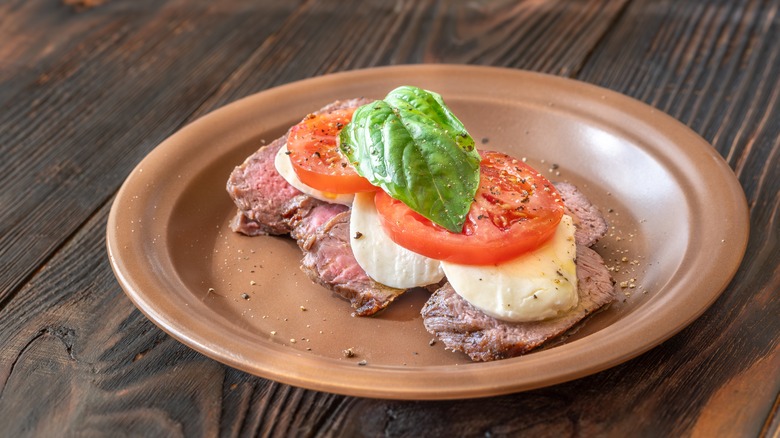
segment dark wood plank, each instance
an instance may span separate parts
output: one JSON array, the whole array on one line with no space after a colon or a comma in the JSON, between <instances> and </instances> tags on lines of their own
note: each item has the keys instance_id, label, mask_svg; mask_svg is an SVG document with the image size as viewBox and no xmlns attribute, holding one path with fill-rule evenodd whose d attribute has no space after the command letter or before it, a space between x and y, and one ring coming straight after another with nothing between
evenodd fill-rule
<instances>
[{"instance_id":1,"label":"dark wood plank","mask_svg":"<svg viewBox=\"0 0 780 438\"><path fill-rule=\"evenodd\" d=\"M236 99L278 84L334 72L385 65L421 63L466 63L515 67L565 75L578 70L609 26L623 9L626 1L588 0L572 5L566 1L516 3L512 1L465 3L458 1L435 2L431 0L412 2L356 1L335 4L328 2L310 2L301 7L273 39L260 47L227 82L226 86L197 112L198 116Z\"/></svg>"},{"instance_id":2,"label":"dark wood plank","mask_svg":"<svg viewBox=\"0 0 780 438\"><path fill-rule=\"evenodd\" d=\"M103 232L108 208L104 206L51 262L56 268L42 270L0 313L2 328L0 334L0 430L4 436L77 436L102 435L114 430L137 436L215 435L218 428L225 367L192 351L165 335L133 307L118 287L105 258L96 256L104 252ZM36 293L47 289L47 294Z\"/></svg>"},{"instance_id":3,"label":"dark wood plank","mask_svg":"<svg viewBox=\"0 0 780 438\"><path fill-rule=\"evenodd\" d=\"M183 124L195 108L205 101L262 42L278 28L295 8L293 1L262 10L250 8L247 2L190 2L182 1L112 2L78 13L65 5L21 1L4 19L13 25L2 47L10 47L4 71L16 71L15 79L2 84L0 123L0 156L7 157L0 161L0 204L10 207L0 209L0 263L5 273L0 279L0 303L7 299L86 219L111 197L133 166L157 144Z\"/></svg>"}]
</instances>

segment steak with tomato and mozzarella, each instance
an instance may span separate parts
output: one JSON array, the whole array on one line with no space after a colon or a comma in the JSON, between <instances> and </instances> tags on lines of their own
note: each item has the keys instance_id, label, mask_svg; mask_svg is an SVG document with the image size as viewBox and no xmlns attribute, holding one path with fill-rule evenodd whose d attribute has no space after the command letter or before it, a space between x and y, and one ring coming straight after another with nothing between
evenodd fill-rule
<instances>
[{"instance_id":1,"label":"steak with tomato and mozzarella","mask_svg":"<svg viewBox=\"0 0 780 438\"><path fill-rule=\"evenodd\" d=\"M304 253L302 268L312 280L348 299L359 316L374 315L410 287L425 287L435 292L421 311L426 329L443 341L447 348L467 353L473 360L495 360L524 353L561 334L614 299L612 280L599 255L587 248L605 234L607 227L602 215L572 184L562 183L555 186L523 162L499 152L477 152L468 133L435 93L403 86L383 101L352 100L336 102L306 117L283 136L257 151L231 173L227 188L239 210L231 228L247 235L290 234ZM449 211L450 206L459 211L460 222ZM466 210L455 204L468 201ZM448 192L451 183L459 192Z\"/></svg>"},{"instance_id":2,"label":"steak with tomato and mozzarella","mask_svg":"<svg viewBox=\"0 0 780 438\"><path fill-rule=\"evenodd\" d=\"M250 236L263 235L282 235L291 233L301 220L309 215L309 211L315 207L326 203L303 193L291 185L280 175L275 166L275 158L281 148L286 146L290 130L283 136L260 148L232 172L227 183L227 190L238 209L237 213L231 225L233 230ZM366 99L353 99L333 102L313 114L323 114L336 110L351 109L370 102ZM338 207L333 215L346 210L346 207Z\"/></svg>"},{"instance_id":3,"label":"steak with tomato and mozzarella","mask_svg":"<svg viewBox=\"0 0 780 438\"><path fill-rule=\"evenodd\" d=\"M519 322L504 321L490 316L474 306L457 294L449 283L436 291L426 303L421 312L426 329L444 343L448 349L466 353L473 361L488 361L502 359L521 355L565 333L583 320L614 300L614 285L601 257L594 250L582 245L577 245L577 254L578 302L576 307L555 318L537 321Z\"/></svg>"},{"instance_id":4,"label":"steak with tomato and mozzarella","mask_svg":"<svg viewBox=\"0 0 780 438\"><path fill-rule=\"evenodd\" d=\"M369 316L384 308L406 290L385 286L372 280L356 262L349 245L348 232L348 206L324 202L303 193L288 183L275 169L274 158L287 141L289 133L261 148L233 170L227 183L227 190L239 210L231 225L233 230L250 236L290 234L297 242L304 254L302 269L313 281L341 295L350 301L356 315ZM368 102L363 98L331 103L314 114L326 113L333 110L352 109Z\"/></svg>"}]
</instances>

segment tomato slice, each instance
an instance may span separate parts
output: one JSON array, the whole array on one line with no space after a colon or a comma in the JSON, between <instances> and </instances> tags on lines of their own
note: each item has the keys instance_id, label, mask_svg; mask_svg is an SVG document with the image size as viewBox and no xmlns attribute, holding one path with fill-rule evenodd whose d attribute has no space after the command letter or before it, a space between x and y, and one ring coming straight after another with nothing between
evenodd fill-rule
<instances>
[{"instance_id":1,"label":"tomato slice","mask_svg":"<svg viewBox=\"0 0 780 438\"><path fill-rule=\"evenodd\" d=\"M355 108L330 111L320 114L311 114L292 128L287 140L287 147L294 170L299 178L304 184L321 191L339 194L378 190L365 179L356 173L354 168L340 152L337 145L337 137L342 128L351 121Z\"/></svg>"},{"instance_id":2,"label":"tomato slice","mask_svg":"<svg viewBox=\"0 0 780 438\"><path fill-rule=\"evenodd\" d=\"M490 265L509 260L538 247L552 237L564 213L564 208L560 196L551 183L535 170L526 164L505 154L496 152L481 152L482 158L480 165L480 184L461 233L453 233L423 217L399 201L392 198L383 191L378 191L374 199L384 228L394 242L410 250L428 257L453 263L471 265Z\"/></svg>"}]
</instances>

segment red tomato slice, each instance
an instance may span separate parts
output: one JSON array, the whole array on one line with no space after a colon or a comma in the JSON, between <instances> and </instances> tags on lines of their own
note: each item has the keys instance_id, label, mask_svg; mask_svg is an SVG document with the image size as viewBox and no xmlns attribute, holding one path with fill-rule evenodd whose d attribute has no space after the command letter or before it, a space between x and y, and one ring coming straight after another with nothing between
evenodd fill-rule
<instances>
[{"instance_id":1,"label":"red tomato slice","mask_svg":"<svg viewBox=\"0 0 780 438\"><path fill-rule=\"evenodd\" d=\"M341 153L337 146L337 137L343 126L350 122L356 107L319 114L310 114L291 129L287 142L287 147L294 171L303 183L313 188L326 192L341 194L378 190L372 185L366 179L357 174L354 168Z\"/></svg>"},{"instance_id":2,"label":"red tomato slice","mask_svg":"<svg viewBox=\"0 0 780 438\"><path fill-rule=\"evenodd\" d=\"M482 158L480 165L480 184L461 233L453 233L435 224L412 210L401 202L392 198L383 191L378 191L375 197L375 203L385 230L394 242L410 250L428 257L458 264L477 265L497 264L516 257L525 252L535 249L552 237L564 212L563 203L553 185L535 170L521 161L499 152L481 152Z\"/></svg>"}]
</instances>

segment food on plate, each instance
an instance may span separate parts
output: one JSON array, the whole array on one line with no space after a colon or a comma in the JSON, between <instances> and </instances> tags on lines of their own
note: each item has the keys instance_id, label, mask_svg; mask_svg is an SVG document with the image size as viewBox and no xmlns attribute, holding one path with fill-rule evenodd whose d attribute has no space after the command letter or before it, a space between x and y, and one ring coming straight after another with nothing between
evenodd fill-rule
<instances>
[{"instance_id":1,"label":"food on plate","mask_svg":"<svg viewBox=\"0 0 780 438\"><path fill-rule=\"evenodd\" d=\"M485 313L495 318L506 321L526 322L553 318L565 313L577 305L578 300L575 255L574 227L570 217L563 216L552 237L535 249L503 262L480 265L461 264L442 261L442 267L450 285L463 298Z\"/></svg>"},{"instance_id":2,"label":"food on plate","mask_svg":"<svg viewBox=\"0 0 780 438\"><path fill-rule=\"evenodd\" d=\"M357 108L350 106L325 112L309 114L301 122L290 129L286 144L286 153L289 162L297 177L305 186L318 188L321 192L331 194L352 194L365 191L375 191L376 187L357 173L337 147L337 137L343 127L351 121L354 112Z\"/></svg>"},{"instance_id":3,"label":"food on plate","mask_svg":"<svg viewBox=\"0 0 780 438\"><path fill-rule=\"evenodd\" d=\"M608 226L599 212L574 185L566 183L553 184L522 161L498 152L477 150L470 135L437 94L414 87L399 87L382 100L355 99L335 102L307 116L282 137L262 147L232 172L226 188L239 209L231 228L246 235L291 235L303 252L302 270L313 280L349 300L357 316L370 316L385 308L407 289L423 286L434 293L421 311L426 329L444 342L447 348L467 353L473 360L494 360L522 354L560 335L614 299L613 282L600 256L588 247L605 234Z\"/></svg>"},{"instance_id":4,"label":"food on plate","mask_svg":"<svg viewBox=\"0 0 780 438\"><path fill-rule=\"evenodd\" d=\"M323 201L300 191L288 183L274 167L275 156L287 141L288 133L259 149L232 172L227 184L227 190L237 206L238 211L231 225L233 230L250 236L290 234L297 242L304 254L302 268L312 280L341 295L350 301L356 315L363 316L371 315L384 308L405 290L388 287L369 278L355 261L349 245L348 229L345 224L349 217L347 206ZM314 114L325 114L331 111L346 108L355 108L370 101L362 99L333 102Z\"/></svg>"},{"instance_id":5,"label":"food on plate","mask_svg":"<svg viewBox=\"0 0 780 438\"><path fill-rule=\"evenodd\" d=\"M553 185L522 161L497 152L483 152L479 170L479 183L476 191L470 198L470 208L459 226L460 232L452 232L423 218L402 202L391 197L383 192L377 192L375 202L385 228L393 241L420 254L446 262L474 265L487 265L506 261L530 250L537 248L554 234L565 209Z\"/></svg>"},{"instance_id":6,"label":"food on plate","mask_svg":"<svg viewBox=\"0 0 780 438\"><path fill-rule=\"evenodd\" d=\"M339 134L339 148L349 159L355 170L372 184L425 218L455 233L459 233L471 207L474 195L480 182L480 168L481 158L475 147L474 142L462 124L446 106L438 94L414 87L404 86L394 89L382 100L377 100L356 110L352 120Z\"/></svg>"},{"instance_id":7,"label":"food on plate","mask_svg":"<svg viewBox=\"0 0 780 438\"><path fill-rule=\"evenodd\" d=\"M557 318L536 321L515 323L496 319L479 310L457 294L449 283L435 292L424 306L422 313L425 327L450 349L468 354L473 361L487 361L508 358L523 354L563 334L589 316L614 300L614 287L609 273L604 267L603 261L597 253L588 247L577 245L578 302L575 307Z\"/></svg>"},{"instance_id":8,"label":"food on plate","mask_svg":"<svg viewBox=\"0 0 780 438\"><path fill-rule=\"evenodd\" d=\"M444 272L439 261L421 255L393 242L384 230L374 202L375 193L357 193L351 208L350 227L350 234L353 238L350 243L357 263L365 270L378 282L400 288L409 288L440 283L444 276Z\"/></svg>"}]
</instances>

